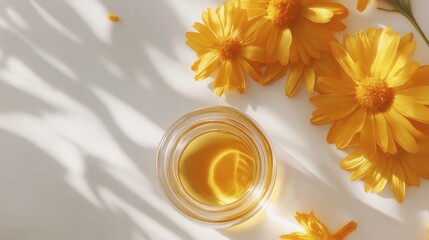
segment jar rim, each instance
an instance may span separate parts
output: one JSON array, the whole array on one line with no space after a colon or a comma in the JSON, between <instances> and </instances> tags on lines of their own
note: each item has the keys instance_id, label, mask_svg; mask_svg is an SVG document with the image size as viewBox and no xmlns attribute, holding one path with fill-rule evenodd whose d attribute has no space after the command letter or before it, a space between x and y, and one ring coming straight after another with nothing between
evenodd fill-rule
<instances>
[{"instance_id":1,"label":"jar rim","mask_svg":"<svg viewBox=\"0 0 429 240\"><path fill-rule=\"evenodd\" d=\"M274 185L276 174L276 167L271 146L265 135L257 125L252 121L250 117L240 111L230 107L222 106L214 106L195 110L179 118L165 133L159 144L157 156L157 173L159 182L167 199L173 207L185 216L201 224L210 226L214 228L223 228L238 224L246 220L254 215L267 204L268 199L270 196ZM230 127L230 130L248 137L250 147L257 155L257 167L255 167L255 179L244 194L234 202L220 206L209 205L201 202L195 199L187 193L179 182L178 173L178 161L180 154L189 142L185 142L186 137L192 136L193 131L199 132L198 127L206 130L212 128L214 132L227 126Z\"/></svg>"}]
</instances>

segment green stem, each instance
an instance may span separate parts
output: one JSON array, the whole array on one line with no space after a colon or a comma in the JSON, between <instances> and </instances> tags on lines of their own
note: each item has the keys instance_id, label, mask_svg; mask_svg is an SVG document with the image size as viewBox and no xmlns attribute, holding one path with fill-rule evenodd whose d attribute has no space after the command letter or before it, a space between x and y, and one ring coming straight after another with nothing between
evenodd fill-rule
<instances>
[{"instance_id":1,"label":"green stem","mask_svg":"<svg viewBox=\"0 0 429 240\"><path fill-rule=\"evenodd\" d=\"M410 14L403 12L399 12L403 15L409 20L419 33L424 40L425 42L428 46L429 48L429 41L422 30L412 14L411 12Z\"/></svg>"},{"instance_id":2,"label":"green stem","mask_svg":"<svg viewBox=\"0 0 429 240\"><path fill-rule=\"evenodd\" d=\"M404 2L396 1L392 1L386 0L384 1L393 7L393 9L379 8L380 10L388 12L397 12L401 14L407 18L412 24L418 32L428 46L429 48L429 42L428 38L427 38L417 22L412 12L410 4L407 0L404 4Z\"/></svg>"}]
</instances>

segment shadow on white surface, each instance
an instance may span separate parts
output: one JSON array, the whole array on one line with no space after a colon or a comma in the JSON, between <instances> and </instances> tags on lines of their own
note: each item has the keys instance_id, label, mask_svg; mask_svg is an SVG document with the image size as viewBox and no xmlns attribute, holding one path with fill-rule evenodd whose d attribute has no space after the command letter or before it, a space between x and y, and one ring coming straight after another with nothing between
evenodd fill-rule
<instances>
[{"instance_id":1,"label":"shadow on white surface","mask_svg":"<svg viewBox=\"0 0 429 240\"><path fill-rule=\"evenodd\" d=\"M175 41L184 41L184 29L166 1L128 1L127 3L114 1L18 1L10 0L0 2L0 134L2 165L0 171L0 239L197 239L203 232L213 239L219 234L192 225L172 210L161 195L157 186L155 174L155 162L156 146L166 128L184 111L183 106L192 109L203 105L176 92L158 71L145 49L155 48L171 59L178 61L173 48ZM115 9L123 21L115 24L108 21L104 15L111 9Z\"/></svg>"},{"instance_id":2,"label":"shadow on white surface","mask_svg":"<svg viewBox=\"0 0 429 240\"><path fill-rule=\"evenodd\" d=\"M184 34L209 2L183 1L182 11L177 9L177 1L144 1L138 0L116 1L85 0L67 1L33 0L28 1L4 0L0 2L0 154L0 239L39 240L91 240L95 239L112 240L176 240L275 239L279 235L300 229L293 217L295 211L306 212L312 210L334 231L350 220L356 220L359 226L349 239L422 239L425 235L423 222L429 218L427 199L427 182L420 189L411 189L404 204L399 206L388 192L380 196L364 194L361 183L348 183L347 174L339 170L338 161L343 155L323 142L327 128L310 126L308 122L312 109L304 92L300 91L294 99L286 99L283 94L284 80L263 88L249 81L246 96L232 92L219 100L207 87L210 81L194 84L190 67L195 54L186 47ZM227 104L240 109L253 117L279 146L277 157L284 174L279 179L278 192L268 209L244 225L221 231L210 230L192 224L177 213L167 204L156 183L155 168L156 147L163 133L170 124L183 114L197 108L215 104ZM118 24L106 20L105 13L115 11L123 19Z\"/></svg>"}]
</instances>

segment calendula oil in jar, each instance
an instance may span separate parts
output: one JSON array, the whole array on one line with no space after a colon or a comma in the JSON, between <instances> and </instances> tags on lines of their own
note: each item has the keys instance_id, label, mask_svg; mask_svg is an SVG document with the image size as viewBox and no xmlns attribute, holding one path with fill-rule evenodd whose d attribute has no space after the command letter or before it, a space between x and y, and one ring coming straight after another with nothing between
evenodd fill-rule
<instances>
[{"instance_id":1,"label":"calendula oil in jar","mask_svg":"<svg viewBox=\"0 0 429 240\"><path fill-rule=\"evenodd\" d=\"M182 117L167 130L159 146L157 161L157 172L160 183L168 200L182 214L195 221L216 228L225 228L243 222L253 216L267 204L275 182L276 170L271 147L266 137L250 118L237 110L227 107L211 107L192 112Z\"/></svg>"},{"instance_id":2,"label":"calendula oil in jar","mask_svg":"<svg viewBox=\"0 0 429 240\"><path fill-rule=\"evenodd\" d=\"M186 192L194 199L208 205L226 205L235 202L245 194L255 178L255 164L252 151L240 138L230 133L218 131L213 131L202 134L191 141L184 149L180 157L178 171L181 184Z\"/></svg>"}]
</instances>

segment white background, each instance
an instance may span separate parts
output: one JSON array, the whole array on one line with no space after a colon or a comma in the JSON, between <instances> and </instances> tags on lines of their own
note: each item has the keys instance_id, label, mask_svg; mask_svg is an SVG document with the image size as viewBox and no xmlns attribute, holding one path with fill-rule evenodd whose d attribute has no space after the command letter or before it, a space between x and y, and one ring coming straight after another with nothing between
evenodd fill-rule
<instances>
[{"instance_id":1,"label":"white background","mask_svg":"<svg viewBox=\"0 0 429 240\"><path fill-rule=\"evenodd\" d=\"M398 204L388 189L379 195L364 193L362 182L349 182L347 173L337 166L345 154L324 142L328 126L317 127L310 125L309 121L313 107L308 100L309 95L302 88L292 100L284 96L285 78L269 86L260 86L250 80L244 96L232 91L218 99L211 90L213 78L194 83L190 66L196 59L195 53L185 45L185 32L192 30L192 22L199 21L201 12L208 7L216 7L221 0L0 0L0 240L11 240L176 240L246 240L277 239L278 235L300 229L294 218L294 211L307 212L312 210L334 231L352 219L358 222L358 229L347 239L378 240L415 240L428 238L429 214L429 181L423 181L421 188L408 188L405 203ZM268 209L244 225L227 230L217 231L195 225L174 211L164 199L156 180L155 165L156 147L165 130L180 116L194 109L213 105L226 105L241 109L256 120L276 146L280 175L275 196ZM360 14L354 10L355 1L343 0L344 4L350 9L350 15L345 21L349 27L346 32L352 33L370 26L392 25L394 29L404 34L415 29L399 14L378 12L374 1L366 12ZM424 31L429 35L428 1L422 0L411 0L415 14ZM429 49L416 33L417 49L414 59L429 65ZM104 15L112 10L122 18L120 23L111 23Z\"/></svg>"}]
</instances>

